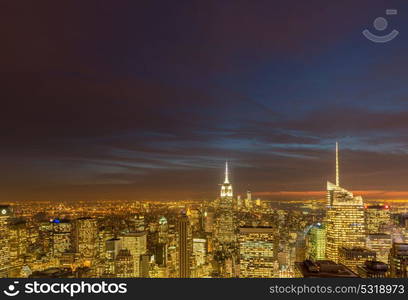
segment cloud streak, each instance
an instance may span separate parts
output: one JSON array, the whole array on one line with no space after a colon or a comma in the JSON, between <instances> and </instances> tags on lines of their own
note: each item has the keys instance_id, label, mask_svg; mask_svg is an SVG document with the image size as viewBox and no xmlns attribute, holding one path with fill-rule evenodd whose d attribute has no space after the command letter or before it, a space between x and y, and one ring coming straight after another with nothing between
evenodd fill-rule
<instances>
[{"instance_id":1,"label":"cloud streak","mask_svg":"<svg viewBox=\"0 0 408 300\"><path fill-rule=\"evenodd\" d=\"M313 191L322 191L326 180L333 175L333 144L338 139L341 145L342 180L350 189L363 190L368 198L380 197L382 189L386 198L405 197L396 192L406 190L408 137L406 133L408 114L406 78L408 42L400 38L385 48L375 48L360 37L361 31L389 2L345 1L334 3L316 0L306 2L277 0L252 3L245 1L192 1L182 4L151 1L144 3L125 1L115 4L71 1L62 6L51 1L33 4L10 3L2 6L0 33L4 42L0 54L3 107L0 111L1 162L0 200L59 199L211 199L217 196L223 161L231 161L235 190L241 194L249 185L253 191L270 198L316 196ZM406 20L396 18L395 26L405 26Z\"/></svg>"}]
</instances>

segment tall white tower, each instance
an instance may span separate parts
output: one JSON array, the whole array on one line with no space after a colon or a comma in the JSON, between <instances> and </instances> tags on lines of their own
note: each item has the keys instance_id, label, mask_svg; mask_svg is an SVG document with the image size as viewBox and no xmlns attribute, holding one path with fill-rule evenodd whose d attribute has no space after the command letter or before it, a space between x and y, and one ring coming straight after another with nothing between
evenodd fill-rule
<instances>
[{"instance_id":1,"label":"tall white tower","mask_svg":"<svg viewBox=\"0 0 408 300\"><path fill-rule=\"evenodd\" d=\"M228 162L226 162L225 167L225 179L223 184L221 184L221 195L220 193L221 198L229 197L233 197L233 193L232 186L229 181L229 175L228 166Z\"/></svg>"},{"instance_id":2,"label":"tall white tower","mask_svg":"<svg viewBox=\"0 0 408 300\"><path fill-rule=\"evenodd\" d=\"M233 209L233 191L232 186L229 180L228 163L226 161L225 168L225 179L223 184L221 184L221 188L220 199L218 208L216 212L216 223L215 236L217 241L219 245L223 245L228 244L235 242L236 238L235 233L235 223Z\"/></svg>"},{"instance_id":3,"label":"tall white tower","mask_svg":"<svg viewBox=\"0 0 408 300\"><path fill-rule=\"evenodd\" d=\"M339 247L346 247L351 248L356 247L365 247L365 231L364 208L363 200L361 196L354 196L352 192L340 187L339 176L339 153L338 144L336 141L336 183L327 182L327 208L325 220L326 234L326 258L338 262L339 260Z\"/></svg>"},{"instance_id":4,"label":"tall white tower","mask_svg":"<svg viewBox=\"0 0 408 300\"><path fill-rule=\"evenodd\" d=\"M339 177L339 149L338 142L336 142L336 185L339 186L340 186Z\"/></svg>"}]
</instances>

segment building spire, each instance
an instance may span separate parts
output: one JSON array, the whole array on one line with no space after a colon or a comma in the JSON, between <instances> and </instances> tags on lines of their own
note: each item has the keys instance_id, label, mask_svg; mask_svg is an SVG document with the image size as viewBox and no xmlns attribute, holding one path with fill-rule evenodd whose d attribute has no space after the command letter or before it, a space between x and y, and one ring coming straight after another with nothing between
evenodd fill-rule
<instances>
[{"instance_id":1,"label":"building spire","mask_svg":"<svg viewBox=\"0 0 408 300\"><path fill-rule=\"evenodd\" d=\"M225 179L224 184L229 184L228 171L228 161L226 161L225 168Z\"/></svg>"},{"instance_id":2,"label":"building spire","mask_svg":"<svg viewBox=\"0 0 408 300\"><path fill-rule=\"evenodd\" d=\"M225 179L223 184L221 184L221 198L230 197L234 196L233 195L232 185L230 184L229 179L228 161L226 161L225 166Z\"/></svg>"},{"instance_id":3,"label":"building spire","mask_svg":"<svg viewBox=\"0 0 408 300\"><path fill-rule=\"evenodd\" d=\"M336 184L338 187L340 183L339 180L339 148L337 140L336 143Z\"/></svg>"}]
</instances>

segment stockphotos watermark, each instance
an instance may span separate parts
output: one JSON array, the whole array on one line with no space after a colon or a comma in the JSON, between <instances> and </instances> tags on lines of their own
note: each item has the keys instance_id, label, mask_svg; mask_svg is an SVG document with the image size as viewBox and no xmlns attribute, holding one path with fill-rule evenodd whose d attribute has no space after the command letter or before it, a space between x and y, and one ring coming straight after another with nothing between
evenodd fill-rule
<instances>
[{"instance_id":1,"label":"stockphotos watermark","mask_svg":"<svg viewBox=\"0 0 408 300\"><path fill-rule=\"evenodd\" d=\"M399 31L394 29L390 32L388 34L382 35L378 35L374 33L373 33L368 29L366 29L361 33L369 40L375 43L386 43L391 41L397 37L399 33ZM381 33L388 28L388 20L383 17L378 17L374 20L373 25L374 29L375 28L378 33ZM396 9L386 9L385 13L389 16L393 16L398 15L398 10Z\"/></svg>"},{"instance_id":2,"label":"stockphotos watermark","mask_svg":"<svg viewBox=\"0 0 408 300\"><path fill-rule=\"evenodd\" d=\"M78 294L123 294L127 293L127 283L108 283L104 281L95 283L84 282L84 281L72 283L56 283L38 282L36 281L32 282L28 282L21 286L18 281L14 281L12 284L8 285L7 289L2 292L9 297L13 297L19 295L20 293L29 294L68 294L71 298Z\"/></svg>"}]
</instances>

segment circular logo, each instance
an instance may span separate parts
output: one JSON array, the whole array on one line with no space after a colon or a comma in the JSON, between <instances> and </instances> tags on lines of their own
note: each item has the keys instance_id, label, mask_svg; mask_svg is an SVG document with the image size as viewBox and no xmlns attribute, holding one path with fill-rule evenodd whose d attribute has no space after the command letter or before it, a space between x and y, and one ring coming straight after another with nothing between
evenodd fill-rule
<instances>
[{"instance_id":1,"label":"circular logo","mask_svg":"<svg viewBox=\"0 0 408 300\"><path fill-rule=\"evenodd\" d=\"M2 209L1 212L1 214L5 215L7 212L7 210L6 209Z\"/></svg>"}]
</instances>

